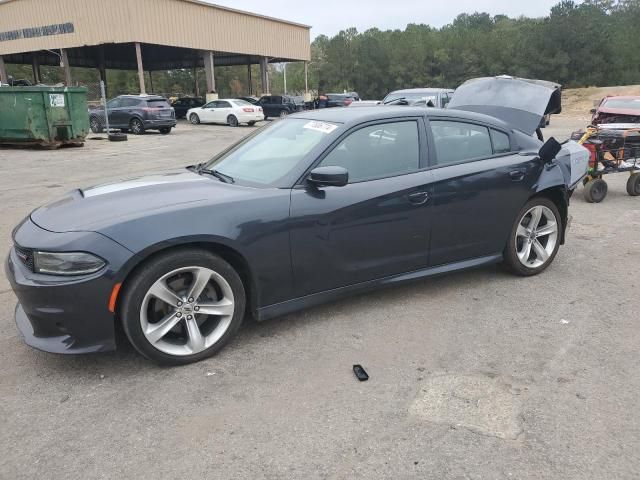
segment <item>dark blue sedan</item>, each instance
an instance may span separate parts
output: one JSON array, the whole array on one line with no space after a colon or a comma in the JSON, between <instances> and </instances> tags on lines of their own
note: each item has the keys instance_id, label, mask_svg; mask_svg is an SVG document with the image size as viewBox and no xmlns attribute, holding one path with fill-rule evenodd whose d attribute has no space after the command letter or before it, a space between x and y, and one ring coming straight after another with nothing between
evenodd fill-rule
<instances>
[{"instance_id":1,"label":"dark blue sedan","mask_svg":"<svg viewBox=\"0 0 640 480\"><path fill-rule=\"evenodd\" d=\"M166 173L74 191L55 202L35 210L13 232L14 245L6 262L7 275L17 296L16 321L29 346L55 353L83 353L115 349L114 324L121 322L130 341L140 353L159 363L182 364L206 358L225 346L247 315L263 320L368 289L503 261L514 273L527 276L539 273L549 266L565 239L570 193L586 171L589 152L571 141L561 146L551 140L545 146L523 125L469 111L397 107L365 107L357 109L332 109L296 114L259 130L204 164Z\"/></svg>"}]
</instances>

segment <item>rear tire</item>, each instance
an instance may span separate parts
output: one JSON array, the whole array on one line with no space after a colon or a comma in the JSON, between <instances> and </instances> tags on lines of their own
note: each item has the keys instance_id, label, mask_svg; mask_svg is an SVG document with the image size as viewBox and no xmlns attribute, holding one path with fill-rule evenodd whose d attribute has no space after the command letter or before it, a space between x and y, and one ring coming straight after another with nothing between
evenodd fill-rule
<instances>
[{"instance_id":1,"label":"rear tire","mask_svg":"<svg viewBox=\"0 0 640 480\"><path fill-rule=\"evenodd\" d=\"M235 115L229 115L227 119L227 124L232 127L238 127L239 123L237 117L233 116Z\"/></svg>"},{"instance_id":2,"label":"rear tire","mask_svg":"<svg viewBox=\"0 0 640 480\"><path fill-rule=\"evenodd\" d=\"M595 178L586 183L584 190L584 196L585 200L589 203L599 203L603 201L607 194L608 190L607 184L604 180L600 178Z\"/></svg>"},{"instance_id":3,"label":"rear tire","mask_svg":"<svg viewBox=\"0 0 640 480\"><path fill-rule=\"evenodd\" d=\"M201 124L200 119L198 115L194 113L192 113L189 118L190 123L194 125Z\"/></svg>"},{"instance_id":4,"label":"rear tire","mask_svg":"<svg viewBox=\"0 0 640 480\"><path fill-rule=\"evenodd\" d=\"M222 258L206 250L196 249L186 249L174 251L157 257L142 266L127 283L119 310L125 333L138 352L156 363L167 365L183 365L210 357L224 347L237 331L244 318L246 297L244 286L237 272ZM192 298L187 298L192 288L197 289ZM221 313L196 313L208 309ZM204 280L199 282L201 273ZM201 289L195 287L200 283Z\"/></svg>"},{"instance_id":5,"label":"rear tire","mask_svg":"<svg viewBox=\"0 0 640 480\"><path fill-rule=\"evenodd\" d=\"M145 132L144 124L143 123L140 119L136 118L135 118L130 121L129 125L129 129L133 135L143 135Z\"/></svg>"},{"instance_id":6,"label":"rear tire","mask_svg":"<svg viewBox=\"0 0 640 480\"><path fill-rule=\"evenodd\" d=\"M249 124L248 125L252 127L257 123L255 121L251 121L247 123Z\"/></svg>"},{"instance_id":7,"label":"rear tire","mask_svg":"<svg viewBox=\"0 0 640 480\"><path fill-rule=\"evenodd\" d=\"M521 276L530 276L539 274L547 268L553 261L559 248L563 225L561 217L557 207L552 201L544 197L535 197L527 202L520 211L512 228L504 254L505 263L512 273Z\"/></svg>"},{"instance_id":8,"label":"rear tire","mask_svg":"<svg viewBox=\"0 0 640 480\"><path fill-rule=\"evenodd\" d=\"M640 196L640 173L633 173L629 178L626 185L626 189L629 196Z\"/></svg>"},{"instance_id":9,"label":"rear tire","mask_svg":"<svg viewBox=\"0 0 640 480\"><path fill-rule=\"evenodd\" d=\"M162 127L164 128L160 128L159 131L161 134L165 135L170 133L172 129L172 127Z\"/></svg>"}]
</instances>

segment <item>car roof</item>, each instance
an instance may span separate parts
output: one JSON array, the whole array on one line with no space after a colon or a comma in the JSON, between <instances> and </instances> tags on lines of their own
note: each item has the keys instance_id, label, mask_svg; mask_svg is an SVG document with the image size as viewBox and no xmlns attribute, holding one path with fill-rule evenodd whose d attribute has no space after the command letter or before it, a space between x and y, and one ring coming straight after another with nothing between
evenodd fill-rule
<instances>
[{"instance_id":1,"label":"car roof","mask_svg":"<svg viewBox=\"0 0 640 480\"><path fill-rule=\"evenodd\" d=\"M397 90L390 92L395 94L400 93L432 93L449 92L454 91L454 89L448 88L412 88L410 89L403 89Z\"/></svg>"},{"instance_id":2,"label":"car roof","mask_svg":"<svg viewBox=\"0 0 640 480\"><path fill-rule=\"evenodd\" d=\"M609 95L611 96L607 96L602 100L620 99L627 100L640 99L640 95Z\"/></svg>"},{"instance_id":3,"label":"car roof","mask_svg":"<svg viewBox=\"0 0 640 480\"><path fill-rule=\"evenodd\" d=\"M159 95L136 95L126 94L124 95L119 95L118 98L132 98L150 100L156 100L158 99L167 100L166 98Z\"/></svg>"},{"instance_id":4,"label":"car roof","mask_svg":"<svg viewBox=\"0 0 640 480\"><path fill-rule=\"evenodd\" d=\"M486 123L507 130L511 129L507 123L494 117L477 113L459 110L404 106L390 106L379 105L375 106L364 106L357 108L335 108L311 110L290 115L289 118L298 118L344 124L348 126L370 121L411 116L424 116L434 119L440 117L454 117L459 119Z\"/></svg>"}]
</instances>

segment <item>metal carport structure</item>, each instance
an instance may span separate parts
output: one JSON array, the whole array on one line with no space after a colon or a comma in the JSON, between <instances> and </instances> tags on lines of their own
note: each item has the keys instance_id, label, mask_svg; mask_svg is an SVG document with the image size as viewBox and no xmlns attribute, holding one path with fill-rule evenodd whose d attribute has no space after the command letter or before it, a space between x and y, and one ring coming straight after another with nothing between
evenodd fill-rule
<instances>
[{"instance_id":1,"label":"metal carport structure","mask_svg":"<svg viewBox=\"0 0 640 480\"><path fill-rule=\"evenodd\" d=\"M215 91L215 66L248 65L247 74L251 75L251 65L260 64L261 70L262 92L270 92L267 63L305 61L305 88L306 82L307 63L310 59L310 26L219 6L196 0L112 0L106 2L96 0L0 0L0 80L7 82L5 63L32 64L36 81L40 80L39 65L59 65L64 67L66 83L72 84L70 66L97 68L106 83L106 69L139 70L140 93L146 93L144 71L204 67L207 83L207 92Z\"/></svg>"}]
</instances>

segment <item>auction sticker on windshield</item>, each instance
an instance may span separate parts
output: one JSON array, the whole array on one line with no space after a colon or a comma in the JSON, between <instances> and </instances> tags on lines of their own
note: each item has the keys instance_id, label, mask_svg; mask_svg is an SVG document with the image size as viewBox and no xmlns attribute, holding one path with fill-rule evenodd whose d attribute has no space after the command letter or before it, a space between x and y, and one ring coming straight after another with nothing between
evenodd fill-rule
<instances>
[{"instance_id":1,"label":"auction sticker on windshield","mask_svg":"<svg viewBox=\"0 0 640 480\"><path fill-rule=\"evenodd\" d=\"M304 128L322 132L322 133L329 134L335 130L338 126L333 124L317 121L310 121L304 125Z\"/></svg>"}]
</instances>

